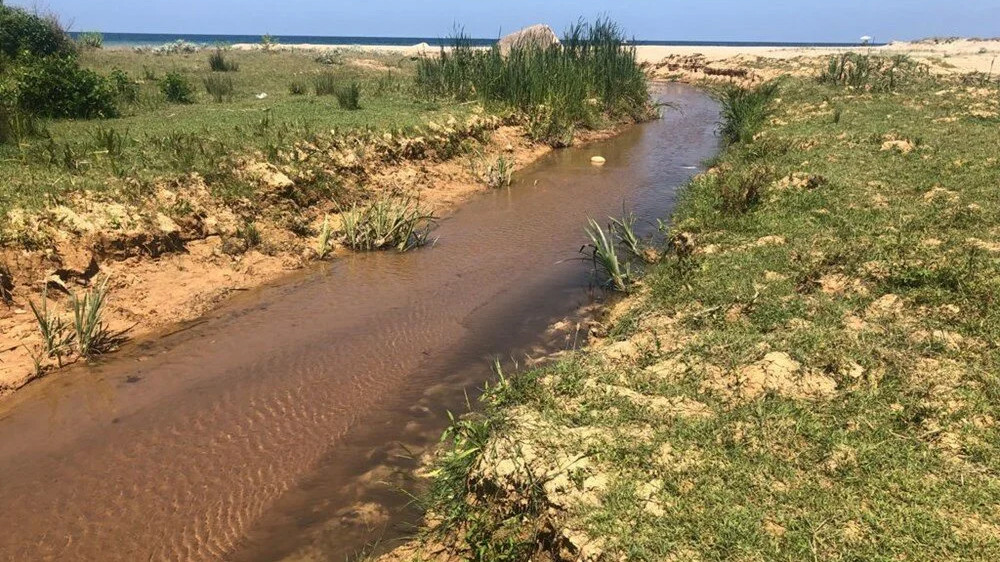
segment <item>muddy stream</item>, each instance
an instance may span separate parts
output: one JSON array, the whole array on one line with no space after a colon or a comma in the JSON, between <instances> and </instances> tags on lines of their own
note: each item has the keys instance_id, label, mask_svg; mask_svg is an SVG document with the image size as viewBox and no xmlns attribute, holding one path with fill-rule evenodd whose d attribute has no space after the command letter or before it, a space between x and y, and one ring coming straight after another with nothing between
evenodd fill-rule
<instances>
[{"instance_id":1,"label":"muddy stream","mask_svg":"<svg viewBox=\"0 0 1000 562\"><path fill-rule=\"evenodd\" d=\"M133 344L101 364L77 367L34 383L0 405L0 560L345 560L373 541L386 549L414 523L416 515L398 488L412 488L416 455L437 441L451 411L465 411L466 390L471 396L489 377L493 358L518 362L586 340L586 327L575 333L576 314L601 295L592 286L589 262L577 259L587 218L622 214L623 205L648 222L669 213L676 191L717 149L717 105L702 92L680 85L657 86L657 97L674 105L660 121L638 126L604 143L553 152L517 175L513 187L477 196L439 225L436 246L405 254L383 253L358 255L336 260L272 286L242 294L211 315L172 333ZM598 169L588 161L595 153L607 157L607 165ZM567 319L568 331L546 332L550 324Z\"/></svg>"}]
</instances>

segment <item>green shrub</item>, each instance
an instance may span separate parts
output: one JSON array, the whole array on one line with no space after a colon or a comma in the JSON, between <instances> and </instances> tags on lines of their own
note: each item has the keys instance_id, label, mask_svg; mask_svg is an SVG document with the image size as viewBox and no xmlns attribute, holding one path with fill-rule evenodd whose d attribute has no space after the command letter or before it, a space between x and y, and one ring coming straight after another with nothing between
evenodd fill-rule
<instances>
[{"instance_id":1,"label":"green shrub","mask_svg":"<svg viewBox=\"0 0 1000 562\"><path fill-rule=\"evenodd\" d=\"M112 117L118 114L115 91L109 81L91 70L81 68L74 57L67 56L61 57L53 56L42 58L21 68L18 75L17 93L19 105L24 111L41 116L79 118Z\"/></svg>"},{"instance_id":2,"label":"green shrub","mask_svg":"<svg viewBox=\"0 0 1000 562\"><path fill-rule=\"evenodd\" d=\"M138 102L139 96L139 84L129 76L126 72L116 68L109 74L108 79L111 88L114 92L120 103L129 104L134 104Z\"/></svg>"},{"instance_id":3,"label":"green shrub","mask_svg":"<svg viewBox=\"0 0 1000 562\"><path fill-rule=\"evenodd\" d=\"M86 32L79 34L76 40L76 44L80 47L86 49L99 49L103 48L104 36L99 32Z\"/></svg>"},{"instance_id":4,"label":"green shrub","mask_svg":"<svg viewBox=\"0 0 1000 562\"><path fill-rule=\"evenodd\" d=\"M220 103L225 100L232 98L234 91L234 83L231 77L225 76L209 76L204 79L204 85L207 92L211 95L215 102Z\"/></svg>"},{"instance_id":5,"label":"green shrub","mask_svg":"<svg viewBox=\"0 0 1000 562\"><path fill-rule=\"evenodd\" d=\"M12 60L21 56L25 53L32 57L41 57L55 55L69 55L75 51L73 41L54 18L36 15L19 8L0 5L0 54Z\"/></svg>"},{"instance_id":6,"label":"green shrub","mask_svg":"<svg viewBox=\"0 0 1000 562\"><path fill-rule=\"evenodd\" d=\"M360 85L356 82L352 82L346 86L336 88L335 94L340 108L350 110L360 110Z\"/></svg>"},{"instance_id":7,"label":"green shrub","mask_svg":"<svg viewBox=\"0 0 1000 562\"><path fill-rule=\"evenodd\" d=\"M239 67L238 63L226 59L225 53L221 48L217 48L209 57L209 66L213 72L233 72L238 71Z\"/></svg>"},{"instance_id":8,"label":"green shrub","mask_svg":"<svg viewBox=\"0 0 1000 562\"><path fill-rule=\"evenodd\" d=\"M160 87L161 91L169 102L187 104L194 103L194 92L193 88L188 80L176 71L173 71L166 74L160 83Z\"/></svg>"}]
</instances>

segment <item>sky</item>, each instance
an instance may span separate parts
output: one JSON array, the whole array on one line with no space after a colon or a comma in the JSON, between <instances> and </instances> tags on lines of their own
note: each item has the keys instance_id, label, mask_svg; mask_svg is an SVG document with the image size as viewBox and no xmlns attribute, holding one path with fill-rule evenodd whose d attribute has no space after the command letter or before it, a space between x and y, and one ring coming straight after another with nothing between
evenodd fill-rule
<instances>
[{"instance_id":1,"label":"sky","mask_svg":"<svg viewBox=\"0 0 1000 562\"><path fill-rule=\"evenodd\" d=\"M446 37L458 23L473 37L494 37L534 23L547 23L560 33L574 20L607 15L622 25L630 35L643 40L854 42L865 34L880 42L935 36L1000 36L1000 0L603 0L560 0L538 1L514 0L18 0L7 0L7 4L55 12L72 31L83 31L212 34L250 34L352 36Z\"/></svg>"}]
</instances>

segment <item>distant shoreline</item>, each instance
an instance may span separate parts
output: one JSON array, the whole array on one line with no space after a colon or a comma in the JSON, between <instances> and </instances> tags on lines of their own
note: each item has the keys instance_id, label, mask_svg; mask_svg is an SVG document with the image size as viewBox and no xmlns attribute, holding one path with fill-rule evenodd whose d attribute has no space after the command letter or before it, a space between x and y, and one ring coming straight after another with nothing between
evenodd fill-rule
<instances>
[{"instance_id":1,"label":"distant shoreline","mask_svg":"<svg viewBox=\"0 0 1000 562\"><path fill-rule=\"evenodd\" d=\"M226 44L245 44L260 43L262 35L220 35L171 33L162 34L107 32L103 34L105 47L122 47L157 46L180 40L203 45ZM435 47L449 44L449 37L378 37L356 36L312 36L274 35L280 44L291 45L311 45L321 47L409 47L422 43ZM776 48L831 47L860 47L861 43L815 42L747 41L696 41L674 40L637 40L633 43L638 46L679 47L769 47ZM495 43L497 39L473 38L469 41L476 46L488 46ZM81 32L72 32L72 36L77 36ZM882 43L872 43L874 47Z\"/></svg>"}]
</instances>

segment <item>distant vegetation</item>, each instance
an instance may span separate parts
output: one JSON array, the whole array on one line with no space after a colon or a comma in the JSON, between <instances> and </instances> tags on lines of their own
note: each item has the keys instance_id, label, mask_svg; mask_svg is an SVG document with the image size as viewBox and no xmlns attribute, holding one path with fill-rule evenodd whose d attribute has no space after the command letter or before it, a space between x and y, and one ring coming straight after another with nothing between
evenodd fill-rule
<instances>
[{"instance_id":1,"label":"distant vegetation","mask_svg":"<svg viewBox=\"0 0 1000 562\"><path fill-rule=\"evenodd\" d=\"M593 24L579 23L569 29L560 44L544 48L529 45L515 46L506 57L498 46L488 49L474 49L469 38L462 33L455 34L450 48L443 48L439 57L421 59L416 82L422 91L442 96L451 96L461 100L478 99L486 103L515 109L535 118L533 133L536 138L563 145L576 127L596 127L603 117L642 119L650 113L650 100L646 76L637 62L635 49L629 46L621 28L606 19Z\"/></svg>"},{"instance_id":2,"label":"distant vegetation","mask_svg":"<svg viewBox=\"0 0 1000 562\"><path fill-rule=\"evenodd\" d=\"M77 46L54 18L37 15L18 8L0 5L0 143L17 142L26 137L40 133L39 117L74 118L110 117L119 114L118 82L81 67L78 61ZM98 47L101 43L95 34L84 34L81 46Z\"/></svg>"},{"instance_id":3,"label":"distant vegetation","mask_svg":"<svg viewBox=\"0 0 1000 562\"><path fill-rule=\"evenodd\" d=\"M926 66L913 60L906 55L901 54L890 57L850 52L840 55L831 56L827 66L820 75L819 82L872 91L884 92L893 91L902 85L911 84L917 79L926 77L929 71Z\"/></svg>"}]
</instances>

